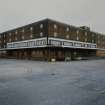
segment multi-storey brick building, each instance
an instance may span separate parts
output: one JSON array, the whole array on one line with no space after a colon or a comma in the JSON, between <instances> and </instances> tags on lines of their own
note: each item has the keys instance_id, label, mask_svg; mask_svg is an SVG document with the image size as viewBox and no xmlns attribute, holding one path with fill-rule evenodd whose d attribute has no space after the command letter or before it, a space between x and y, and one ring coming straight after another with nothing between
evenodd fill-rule
<instances>
[{"instance_id":1,"label":"multi-storey brick building","mask_svg":"<svg viewBox=\"0 0 105 105\"><path fill-rule=\"evenodd\" d=\"M3 57L9 58L26 59L35 59L46 60L50 60L53 58L59 60L64 60L65 58L69 58L74 59L77 57L86 57L97 56L104 57L105 55L105 36L99 33L91 31L90 28L84 26L82 27L77 27L49 19L45 19L45 20L40 21L21 27L11 30L4 32L0 34L0 56Z\"/></svg>"}]
</instances>

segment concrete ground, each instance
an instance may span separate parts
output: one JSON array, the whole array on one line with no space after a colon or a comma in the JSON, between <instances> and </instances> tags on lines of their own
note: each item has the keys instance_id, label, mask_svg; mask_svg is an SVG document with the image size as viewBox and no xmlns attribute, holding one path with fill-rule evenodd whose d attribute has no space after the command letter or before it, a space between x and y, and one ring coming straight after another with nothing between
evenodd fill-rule
<instances>
[{"instance_id":1,"label":"concrete ground","mask_svg":"<svg viewBox=\"0 0 105 105\"><path fill-rule=\"evenodd\" d=\"M47 62L41 62L20 60L16 60L0 59L0 105L105 105L105 60L82 61L62 62L57 62L53 63Z\"/></svg>"}]
</instances>

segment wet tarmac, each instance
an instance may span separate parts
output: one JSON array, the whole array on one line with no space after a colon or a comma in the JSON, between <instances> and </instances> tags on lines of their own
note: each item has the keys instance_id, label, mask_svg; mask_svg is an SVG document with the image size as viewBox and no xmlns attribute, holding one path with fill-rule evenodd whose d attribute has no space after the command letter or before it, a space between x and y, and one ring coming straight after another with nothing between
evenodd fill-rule
<instances>
[{"instance_id":1,"label":"wet tarmac","mask_svg":"<svg viewBox=\"0 0 105 105\"><path fill-rule=\"evenodd\" d=\"M105 60L82 61L64 62L57 62L53 63L49 62L41 62L22 60L21 60L0 59L0 105L105 105Z\"/></svg>"}]
</instances>

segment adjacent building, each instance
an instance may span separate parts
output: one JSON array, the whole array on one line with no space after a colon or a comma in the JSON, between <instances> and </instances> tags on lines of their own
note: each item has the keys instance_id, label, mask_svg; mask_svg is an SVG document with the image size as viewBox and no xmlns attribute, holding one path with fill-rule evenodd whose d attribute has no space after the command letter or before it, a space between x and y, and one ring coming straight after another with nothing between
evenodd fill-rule
<instances>
[{"instance_id":1,"label":"adjacent building","mask_svg":"<svg viewBox=\"0 0 105 105\"><path fill-rule=\"evenodd\" d=\"M45 60L49 60L53 59L60 60L64 60L68 58L70 59L74 59L79 57L83 58L88 57L105 57L105 35L103 35L103 34L91 31L89 27L84 26L78 27L67 24L53 20L49 19L45 19L34 23L11 30L1 33L0 34L0 57L11 58L22 59L26 59Z\"/></svg>"}]
</instances>

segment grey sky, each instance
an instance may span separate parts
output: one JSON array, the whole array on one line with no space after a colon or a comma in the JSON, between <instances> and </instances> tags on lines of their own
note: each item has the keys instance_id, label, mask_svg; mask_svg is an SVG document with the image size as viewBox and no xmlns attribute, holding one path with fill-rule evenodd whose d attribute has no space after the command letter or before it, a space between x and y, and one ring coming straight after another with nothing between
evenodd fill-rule
<instances>
[{"instance_id":1,"label":"grey sky","mask_svg":"<svg viewBox=\"0 0 105 105\"><path fill-rule=\"evenodd\" d=\"M25 25L35 21L47 18L49 18L63 22L69 23L69 24L78 26L87 25L85 26L90 26L92 30L103 33L105 33L105 12L104 14L105 6L105 0L0 0L0 32L4 32L5 31L16 27Z\"/></svg>"}]
</instances>

